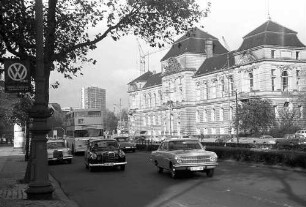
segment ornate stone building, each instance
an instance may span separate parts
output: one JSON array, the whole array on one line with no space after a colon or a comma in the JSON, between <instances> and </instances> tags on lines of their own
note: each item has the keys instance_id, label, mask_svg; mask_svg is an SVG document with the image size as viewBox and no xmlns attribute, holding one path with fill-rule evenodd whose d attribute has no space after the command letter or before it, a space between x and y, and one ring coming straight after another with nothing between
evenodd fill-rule
<instances>
[{"instance_id":1,"label":"ornate stone building","mask_svg":"<svg viewBox=\"0 0 306 207\"><path fill-rule=\"evenodd\" d=\"M161 61L161 73L155 73L148 71L128 84L129 102L129 127L130 133L145 132L150 135L189 135L212 134L224 134L235 133L233 122L236 110L236 105L241 101L256 97L266 98L272 101L276 114L283 107L293 107L299 110L299 122L302 127L306 127L305 110L305 104L297 98L306 91L306 46L297 38L297 33L270 20L269 20L245 36L240 47L234 51L228 51L222 46L217 38L197 28L192 29L174 43L171 48Z\"/></svg>"}]
</instances>

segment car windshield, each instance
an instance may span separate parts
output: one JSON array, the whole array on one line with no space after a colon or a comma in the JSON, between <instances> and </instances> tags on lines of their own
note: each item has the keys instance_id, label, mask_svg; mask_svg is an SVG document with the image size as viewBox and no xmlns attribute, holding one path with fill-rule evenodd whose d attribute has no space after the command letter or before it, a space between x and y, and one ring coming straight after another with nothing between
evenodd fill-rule
<instances>
[{"instance_id":1,"label":"car windshield","mask_svg":"<svg viewBox=\"0 0 306 207\"><path fill-rule=\"evenodd\" d=\"M119 137L115 139L119 142L128 142L129 141L127 137L120 137L119 139Z\"/></svg>"},{"instance_id":2,"label":"car windshield","mask_svg":"<svg viewBox=\"0 0 306 207\"><path fill-rule=\"evenodd\" d=\"M93 147L93 150L113 150L119 148L119 146L117 142L115 141L109 140L105 140L107 141L98 141L91 143L91 147Z\"/></svg>"},{"instance_id":3,"label":"car windshield","mask_svg":"<svg viewBox=\"0 0 306 207\"><path fill-rule=\"evenodd\" d=\"M64 142L50 142L48 143L47 144L47 148L50 149L64 148L65 146Z\"/></svg>"},{"instance_id":4,"label":"car windshield","mask_svg":"<svg viewBox=\"0 0 306 207\"><path fill-rule=\"evenodd\" d=\"M169 144L169 149L170 151L177 150L187 150L202 149L202 148L199 142L197 141L187 141L183 140L185 141L170 141Z\"/></svg>"}]
</instances>

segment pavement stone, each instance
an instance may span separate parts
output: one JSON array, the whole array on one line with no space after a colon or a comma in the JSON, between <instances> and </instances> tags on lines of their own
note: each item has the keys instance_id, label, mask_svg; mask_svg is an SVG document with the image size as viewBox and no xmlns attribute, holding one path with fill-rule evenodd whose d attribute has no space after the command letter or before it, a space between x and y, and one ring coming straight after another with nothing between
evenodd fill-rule
<instances>
[{"instance_id":1,"label":"pavement stone","mask_svg":"<svg viewBox=\"0 0 306 207\"><path fill-rule=\"evenodd\" d=\"M0 207L78 207L78 205L67 197L56 180L49 174L49 179L51 183L55 190L53 194L53 200L28 200L25 191L27 188L27 184L21 183L20 180L22 180L25 174L27 163L24 159L24 153L22 149L16 149L11 145L6 145L0 144Z\"/></svg>"}]
</instances>

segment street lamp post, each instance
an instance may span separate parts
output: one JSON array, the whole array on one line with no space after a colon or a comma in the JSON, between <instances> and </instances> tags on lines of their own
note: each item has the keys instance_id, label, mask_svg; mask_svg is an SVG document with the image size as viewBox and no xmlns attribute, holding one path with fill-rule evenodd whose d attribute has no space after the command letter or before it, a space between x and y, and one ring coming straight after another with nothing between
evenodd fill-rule
<instances>
[{"instance_id":1,"label":"street lamp post","mask_svg":"<svg viewBox=\"0 0 306 207\"><path fill-rule=\"evenodd\" d=\"M50 130L47 126L47 118L51 116L51 112L48 108L48 102L46 97L47 91L44 69L44 60L43 37L43 7L42 0L36 0L35 3L36 32L36 54L35 87L35 101L33 106L30 112L30 115L33 120L30 130L32 134L32 141L31 145L32 147L31 152L32 150L30 161L30 182L26 191L28 199L51 199L54 189L49 180L48 173L47 151L46 141L47 143L46 135Z\"/></svg>"}]
</instances>

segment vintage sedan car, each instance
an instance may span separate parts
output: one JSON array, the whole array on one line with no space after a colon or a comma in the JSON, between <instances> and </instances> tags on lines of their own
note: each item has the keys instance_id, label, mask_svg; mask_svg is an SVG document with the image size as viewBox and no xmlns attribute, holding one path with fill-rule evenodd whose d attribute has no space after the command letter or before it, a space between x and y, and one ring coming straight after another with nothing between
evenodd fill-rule
<instances>
[{"instance_id":1,"label":"vintage sedan car","mask_svg":"<svg viewBox=\"0 0 306 207\"><path fill-rule=\"evenodd\" d=\"M214 168L218 165L217 161L217 157L216 152L206 151L198 139L182 138L171 138L173 139L166 140L160 144L159 148L151 153L151 160L155 165L158 169L160 173L165 169L170 171L172 178L175 178L179 172L185 171L198 172L206 172L208 177L212 177L214 173Z\"/></svg>"},{"instance_id":2,"label":"vintage sedan car","mask_svg":"<svg viewBox=\"0 0 306 207\"><path fill-rule=\"evenodd\" d=\"M136 143L128 137L115 137L114 139L119 143L120 147L123 151L130 151L135 152L136 150Z\"/></svg>"},{"instance_id":3,"label":"vintage sedan car","mask_svg":"<svg viewBox=\"0 0 306 207\"><path fill-rule=\"evenodd\" d=\"M282 138L276 139L276 148L281 149L285 148L284 149L288 148L289 149L293 147L300 146L305 146L306 144L306 139L303 135L297 134L287 134Z\"/></svg>"},{"instance_id":4,"label":"vintage sedan car","mask_svg":"<svg viewBox=\"0 0 306 207\"><path fill-rule=\"evenodd\" d=\"M125 153L121 150L119 145L117 141L114 139L92 139L88 141L88 143L87 148L84 155L85 160L85 165L87 169L92 172L95 169L99 167L119 167L123 172L125 169L125 167L127 163Z\"/></svg>"},{"instance_id":5,"label":"vintage sedan car","mask_svg":"<svg viewBox=\"0 0 306 207\"><path fill-rule=\"evenodd\" d=\"M66 145L65 140L61 139L49 139L47 142L47 148L48 160L49 164L51 161L65 161L70 164L72 162L73 156L70 148L66 147Z\"/></svg>"}]
</instances>

